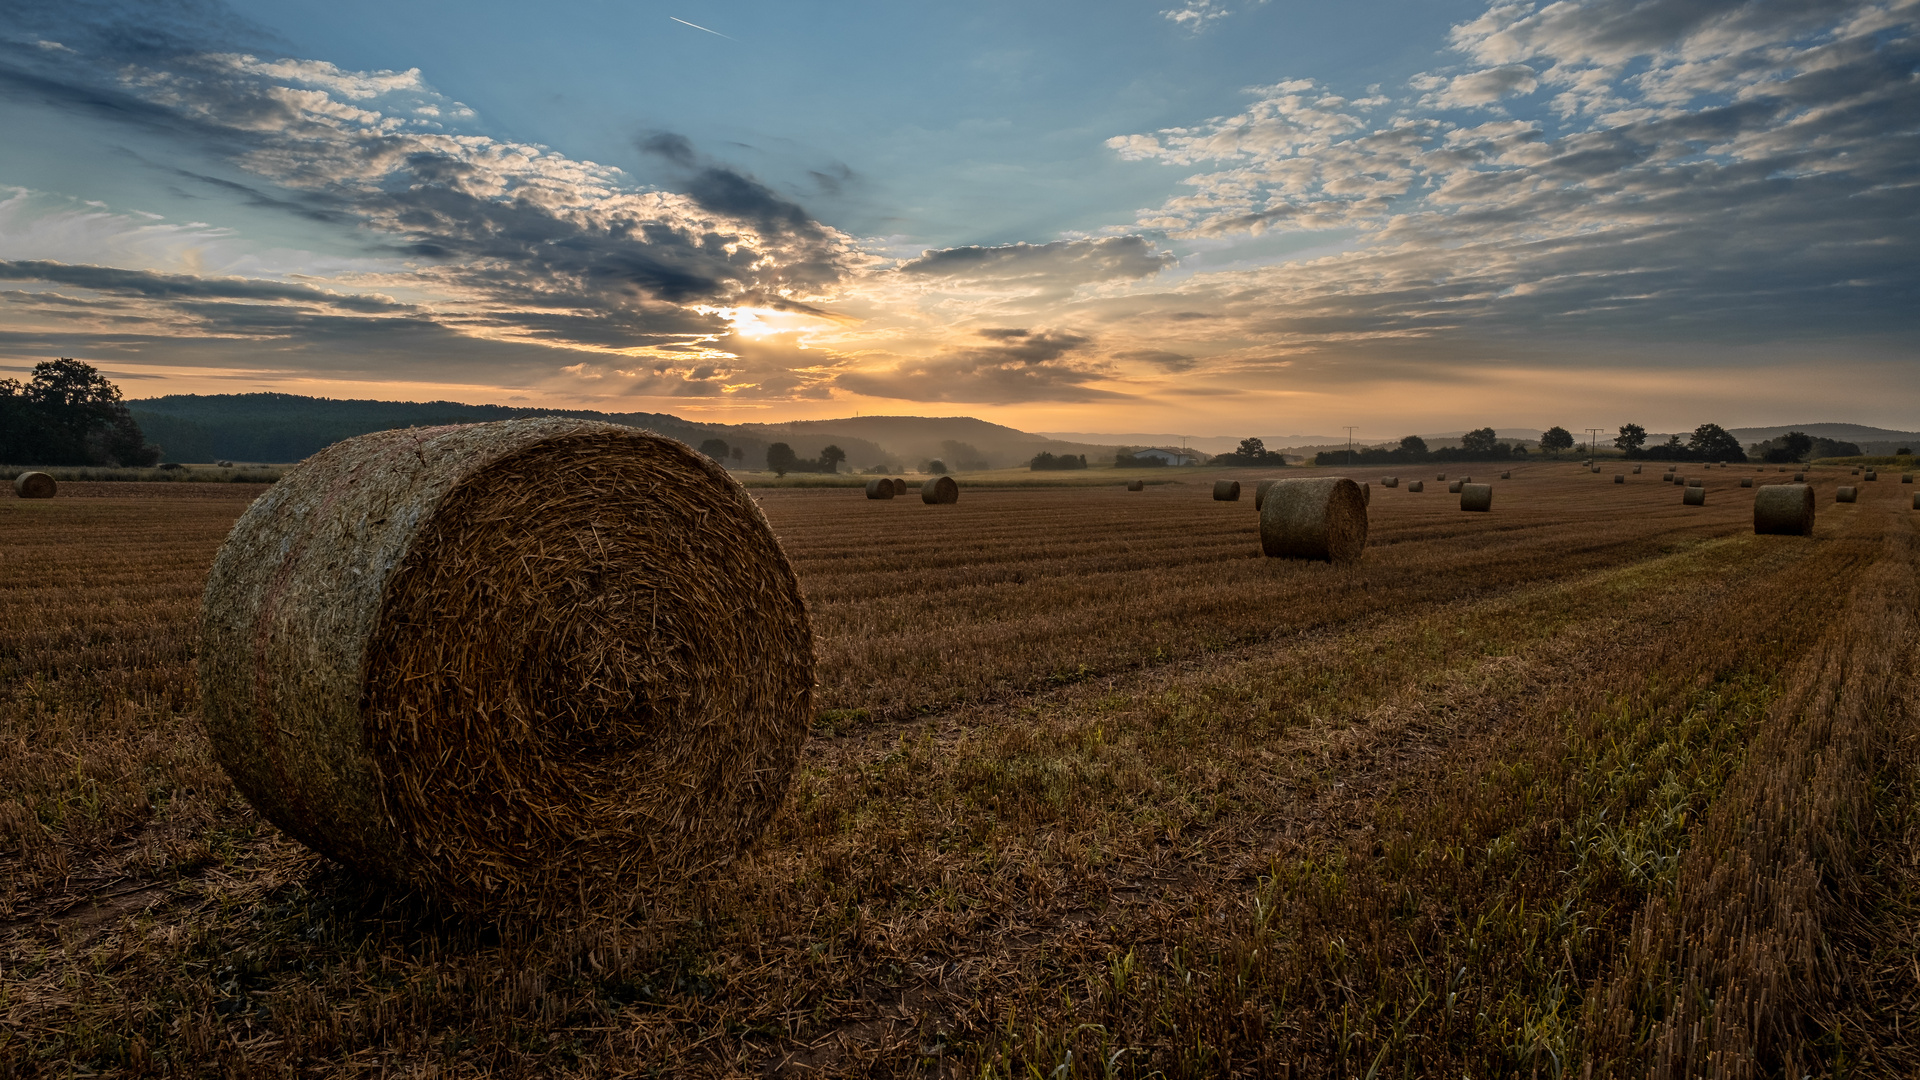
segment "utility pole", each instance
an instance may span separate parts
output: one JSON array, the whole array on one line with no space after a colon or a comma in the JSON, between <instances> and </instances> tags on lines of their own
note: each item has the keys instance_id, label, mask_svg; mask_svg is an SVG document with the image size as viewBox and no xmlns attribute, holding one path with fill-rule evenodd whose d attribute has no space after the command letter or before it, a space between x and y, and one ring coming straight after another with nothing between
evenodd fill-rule
<instances>
[{"instance_id":1,"label":"utility pole","mask_svg":"<svg viewBox=\"0 0 1920 1080\"><path fill-rule=\"evenodd\" d=\"M1344 427L1348 436L1348 463L1350 467L1353 463L1353 434L1356 429L1355 425L1347 425Z\"/></svg>"},{"instance_id":2,"label":"utility pole","mask_svg":"<svg viewBox=\"0 0 1920 1080\"><path fill-rule=\"evenodd\" d=\"M1597 444L1597 435L1602 429L1600 428L1590 427L1585 429L1590 436L1589 457L1595 455Z\"/></svg>"}]
</instances>

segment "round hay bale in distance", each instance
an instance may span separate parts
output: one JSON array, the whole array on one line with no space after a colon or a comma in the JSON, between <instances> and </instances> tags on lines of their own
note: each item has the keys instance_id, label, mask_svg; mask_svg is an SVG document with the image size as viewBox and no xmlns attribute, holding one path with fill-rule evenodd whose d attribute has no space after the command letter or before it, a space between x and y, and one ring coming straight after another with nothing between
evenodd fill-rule
<instances>
[{"instance_id":1,"label":"round hay bale in distance","mask_svg":"<svg viewBox=\"0 0 1920 1080\"><path fill-rule=\"evenodd\" d=\"M938 476L923 482L920 487L923 504L932 505L945 505L957 503L959 495L958 483L950 476Z\"/></svg>"},{"instance_id":2,"label":"round hay bale in distance","mask_svg":"<svg viewBox=\"0 0 1920 1080\"><path fill-rule=\"evenodd\" d=\"M1705 502L1705 492L1703 487L1690 485L1685 488L1683 494L1683 505L1692 506L1703 506Z\"/></svg>"},{"instance_id":3,"label":"round hay bale in distance","mask_svg":"<svg viewBox=\"0 0 1920 1080\"><path fill-rule=\"evenodd\" d=\"M1267 492L1276 481L1272 479L1259 480L1256 486L1255 501L1256 511L1262 507L1265 496Z\"/></svg>"},{"instance_id":4,"label":"round hay bale in distance","mask_svg":"<svg viewBox=\"0 0 1920 1080\"><path fill-rule=\"evenodd\" d=\"M899 497L907 495L910 491L910 487L906 479L902 478L894 478L892 481L895 496Z\"/></svg>"},{"instance_id":5,"label":"round hay bale in distance","mask_svg":"<svg viewBox=\"0 0 1920 1080\"><path fill-rule=\"evenodd\" d=\"M1691 487L1702 487L1704 482L1702 477L1690 477L1686 479L1686 486Z\"/></svg>"},{"instance_id":6,"label":"round hay bale in distance","mask_svg":"<svg viewBox=\"0 0 1920 1080\"><path fill-rule=\"evenodd\" d=\"M58 484L51 475L40 471L28 471L18 474L13 481L13 487L17 497L25 499L46 499L56 497Z\"/></svg>"},{"instance_id":7,"label":"round hay bale in distance","mask_svg":"<svg viewBox=\"0 0 1920 1080\"><path fill-rule=\"evenodd\" d=\"M1632 473L1636 475L1640 474L1642 471L1642 466L1638 465L1632 466Z\"/></svg>"},{"instance_id":8,"label":"round hay bale in distance","mask_svg":"<svg viewBox=\"0 0 1920 1080\"><path fill-rule=\"evenodd\" d=\"M1625 480L1625 474L1616 473L1613 477L1613 482L1616 484L1624 484Z\"/></svg>"},{"instance_id":9,"label":"round hay bale in distance","mask_svg":"<svg viewBox=\"0 0 1920 1080\"><path fill-rule=\"evenodd\" d=\"M1805 474L1801 472L1797 472L1793 474L1792 479L1795 483L1800 483L1805 481Z\"/></svg>"},{"instance_id":10,"label":"round hay bale in distance","mask_svg":"<svg viewBox=\"0 0 1920 1080\"><path fill-rule=\"evenodd\" d=\"M1449 483L1448 490L1449 493L1461 493L1463 485L1463 480L1454 480Z\"/></svg>"},{"instance_id":11,"label":"round hay bale in distance","mask_svg":"<svg viewBox=\"0 0 1920 1080\"><path fill-rule=\"evenodd\" d=\"M876 478L868 482L865 487L866 498L870 500L890 500L895 497L895 490L891 478Z\"/></svg>"},{"instance_id":12,"label":"round hay bale in distance","mask_svg":"<svg viewBox=\"0 0 1920 1080\"><path fill-rule=\"evenodd\" d=\"M1444 481L1448 478L1445 473L1437 474L1436 480L1440 481Z\"/></svg>"},{"instance_id":13,"label":"round hay bale in distance","mask_svg":"<svg viewBox=\"0 0 1920 1080\"><path fill-rule=\"evenodd\" d=\"M1238 501L1240 494L1240 485L1238 481L1224 480L1217 480L1213 486L1212 497L1215 501Z\"/></svg>"},{"instance_id":14,"label":"round hay bale in distance","mask_svg":"<svg viewBox=\"0 0 1920 1080\"><path fill-rule=\"evenodd\" d=\"M1842 503L1853 503L1857 501L1857 488L1853 486L1841 486L1836 489L1836 501Z\"/></svg>"},{"instance_id":15,"label":"round hay bale in distance","mask_svg":"<svg viewBox=\"0 0 1920 1080\"><path fill-rule=\"evenodd\" d=\"M1382 478L1381 483L1384 488L1397 488L1399 483L1397 476Z\"/></svg>"},{"instance_id":16,"label":"round hay bale in distance","mask_svg":"<svg viewBox=\"0 0 1920 1080\"><path fill-rule=\"evenodd\" d=\"M721 466L678 442L624 426L552 417L378 432L337 443L295 467L245 511L216 557L201 604L199 674L203 714L216 758L257 810L296 838L345 864L473 913L626 910L652 885L730 860L759 836L783 799L811 723L814 657L806 606L785 554L755 503Z\"/></svg>"},{"instance_id":17,"label":"round hay bale in distance","mask_svg":"<svg viewBox=\"0 0 1920 1080\"><path fill-rule=\"evenodd\" d=\"M1269 489L1260 516L1260 533L1263 553L1269 557L1320 559L1337 563L1359 560L1367 543L1368 524L1365 497L1357 483L1341 476L1279 480Z\"/></svg>"},{"instance_id":18,"label":"round hay bale in distance","mask_svg":"<svg viewBox=\"0 0 1920 1080\"><path fill-rule=\"evenodd\" d=\"M1901 474L1900 482L1903 484L1911 484L1914 482L1913 478L1913 474L1909 472Z\"/></svg>"},{"instance_id":19,"label":"round hay bale in distance","mask_svg":"<svg viewBox=\"0 0 1920 1080\"><path fill-rule=\"evenodd\" d=\"M1407 489L1410 493L1420 493L1424 491L1424 481L1416 481L1409 482Z\"/></svg>"},{"instance_id":20,"label":"round hay bale in distance","mask_svg":"<svg viewBox=\"0 0 1920 1080\"><path fill-rule=\"evenodd\" d=\"M1754 501L1754 533L1761 534L1811 536L1814 527L1816 503L1812 487L1804 484L1780 484L1762 487L1756 493Z\"/></svg>"},{"instance_id":21,"label":"round hay bale in distance","mask_svg":"<svg viewBox=\"0 0 1920 1080\"><path fill-rule=\"evenodd\" d=\"M1743 488L1751 488L1754 486L1752 477L1743 477L1740 481L1740 486Z\"/></svg>"},{"instance_id":22,"label":"round hay bale in distance","mask_svg":"<svg viewBox=\"0 0 1920 1080\"><path fill-rule=\"evenodd\" d=\"M1460 509L1464 511L1485 512L1490 511L1493 491L1491 484L1481 483L1467 483L1460 487Z\"/></svg>"},{"instance_id":23,"label":"round hay bale in distance","mask_svg":"<svg viewBox=\"0 0 1920 1080\"><path fill-rule=\"evenodd\" d=\"M1499 477L1502 480L1509 480L1511 477L1511 471L1502 471Z\"/></svg>"},{"instance_id":24,"label":"round hay bale in distance","mask_svg":"<svg viewBox=\"0 0 1920 1080\"><path fill-rule=\"evenodd\" d=\"M1873 481L1877 481L1877 470L1869 469L1864 472L1863 480L1871 482Z\"/></svg>"},{"instance_id":25,"label":"round hay bale in distance","mask_svg":"<svg viewBox=\"0 0 1920 1080\"><path fill-rule=\"evenodd\" d=\"M1599 474L1601 471L1600 465L1593 465L1588 468L1591 474Z\"/></svg>"},{"instance_id":26,"label":"round hay bale in distance","mask_svg":"<svg viewBox=\"0 0 1920 1080\"><path fill-rule=\"evenodd\" d=\"M1128 482L1126 486L1126 490L1132 492L1144 491L1144 481L1137 479Z\"/></svg>"},{"instance_id":27,"label":"round hay bale in distance","mask_svg":"<svg viewBox=\"0 0 1920 1080\"><path fill-rule=\"evenodd\" d=\"M1370 506L1371 496L1371 484L1366 482L1360 482L1359 485L1363 498L1363 504Z\"/></svg>"}]
</instances>

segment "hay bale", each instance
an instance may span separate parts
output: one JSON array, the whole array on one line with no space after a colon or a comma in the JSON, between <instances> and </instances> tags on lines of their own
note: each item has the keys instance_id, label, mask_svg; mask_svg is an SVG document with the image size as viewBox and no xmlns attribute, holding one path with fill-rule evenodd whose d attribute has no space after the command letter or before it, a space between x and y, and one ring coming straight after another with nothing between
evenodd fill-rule
<instances>
[{"instance_id":1,"label":"hay bale","mask_svg":"<svg viewBox=\"0 0 1920 1080\"><path fill-rule=\"evenodd\" d=\"M1222 480L1217 480L1214 485L1212 495L1213 499L1217 501L1238 501L1240 494L1240 485L1238 481Z\"/></svg>"},{"instance_id":2,"label":"hay bale","mask_svg":"<svg viewBox=\"0 0 1920 1080\"><path fill-rule=\"evenodd\" d=\"M1465 511L1485 512L1490 511L1493 491L1491 484L1479 483L1467 483L1460 487L1460 510Z\"/></svg>"},{"instance_id":3,"label":"hay bale","mask_svg":"<svg viewBox=\"0 0 1920 1080\"><path fill-rule=\"evenodd\" d=\"M1860 469L1856 468L1851 470L1850 475L1854 475L1856 476L1860 475Z\"/></svg>"},{"instance_id":4,"label":"hay bale","mask_svg":"<svg viewBox=\"0 0 1920 1080\"><path fill-rule=\"evenodd\" d=\"M1363 498L1363 505L1370 506L1371 496L1371 487L1370 483L1360 481L1359 485Z\"/></svg>"},{"instance_id":5,"label":"hay bale","mask_svg":"<svg viewBox=\"0 0 1920 1080\"><path fill-rule=\"evenodd\" d=\"M922 483L920 490L923 503L929 505L957 504L959 493L957 482L949 476L937 476Z\"/></svg>"},{"instance_id":6,"label":"hay bale","mask_svg":"<svg viewBox=\"0 0 1920 1080\"><path fill-rule=\"evenodd\" d=\"M1703 506L1705 502L1705 492L1703 487L1690 485L1684 489L1683 498L1683 505L1692 506Z\"/></svg>"},{"instance_id":7,"label":"hay bale","mask_svg":"<svg viewBox=\"0 0 1920 1080\"><path fill-rule=\"evenodd\" d=\"M58 485L54 478L45 472L29 471L18 474L14 479L13 486L17 497L25 499L45 499L55 497Z\"/></svg>"},{"instance_id":8,"label":"hay bale","mask_svg":"<svg viewBox=\"0 0 1920 1080\"><path fill-rule=\"evenodd\" d=\"M1792 475L1792 480L1796 483L1804 482L1805 478L1805 474L1801 472L1797 472Z\"/></svg>"},{"instance_id":9,"label":"hay bale","mask_svg":"<svg viewBox=\"0 0 1920 1080\"><path fill-rule=\"evenodd\" d=\"M1269 557L1321 559L1337 563L1360 559L1366 545L1368 525L1365 497L1359 484L1341 476L1280 480L1269 489L1260 517L1261 550Z\"/></svg>"},{"instance_id":10,"label":"hay bale","mask_svg":"<svg viewBox=\"0 0 1920 1080\"><path fill-rule=\"evenodd\" d=\"M1640 474L1642 471L1642 466L1638 465L1632 466L1632 473L1636 475Z\"/></svg>"},{"instance_id":11,"label":"hay bale","mask_svg":"<svg viewBox=\"0 0 1920 1080\"><path fill-rule=\"evenodd\" d=\"M728 861L758 837L783 799L812 719L813 649L806 607L790 565L755 503L721 466L679 443L629 427L552 417L378 432L337 443L292 469L244 513L217 556L202 601L199 669L202 710L216 758L261 814L312 848L370 874L475 913L627 909L653 884Z\"/></svg>"},{"instance_id":12,"label":"hay bale","mask_svg":"<svg viewBox=\"0 0 1920 1080\"><path fill-rule=\"evenodd\" d=\"M1397 476L1382 478L1381 483L1384 488L1397 488L1399 483Z\"/></svg>"},{"instance_id":13,"label":"hay bale","mask_svg":"<svg viewBox=\"0 0 1920 1080\"><path fill-rule=\"evenodd\" d=\"M1511 471L1504 471L1500 473L1500 479L1505 480L1509 480L1511 477Z\"/></svg>"},{"instance_id":14,"label":"hay bale","mask_svg":"<svg viewBox=\"0 0 1920 1080\"><path fill-rule=\"evenodd\" d=\"M1686 479L1686 486L1690 487L1699 487L1703 486L1703 479L1699 477L1691 477Z\"/></svg>"},{"instance_id":15,"label":"hay bale","mask_svg":"<svg viewBox=\"0 0 1920 1080\"><path fill-rule=\"evenodd\" d=\"M1410 493L1421 493L1424 489L1424 481L1410 481L1407 488Z\"/></svg>"},{"instance_id":16,"label":"hay bale","mask_svg":"<svg viewBox=\"0 0 1920 1080\"><path fill-rule=\"evenodd\" d=\"M214 463L216 467L224 469L229 469L233 467L233 462L228 460L219 460Z\"/></svg>"},{"instance_id":17,"label":"hay bale","mask_svg":"<svg viewBox=\"0 0 1920 1080\"><path fill-rule=\"evenodd\" d=\"M1920 510L1920 491L1914 492L1913 501L1913 510Z\"/></svg>"},{"instance_id":18,"label":"hay bale","mask_svg":"<svg viewBox=\"0 0 1920 1080\"><path fill-rule=\"evenodd\" d=\"M1125 489L1130 492L1144 491L1144 481L1137 479L1128 482Z\"/></svg>"},{"instance_id":19,"label":"hay bale","mask_svg":"<svg viewBox=\"0 0 1920 1080\"><path fill-rule=\"evenodd\" d=\"M892 480L888 478L876 478L867 483L865 489L866 498L870 500L890 500L895 497L895 490Z\"/></svg>"},{"instance_id":20,"label":"hay bale","mask_svg":"<svg viewBox=\"0 0 1920 1080\"><path fill-rule=\"evenodd\" d=\"M1449 493L1460 493L1464 482L1460 480L1454 480L1449 483L1448 490Z\"/></svg>"},{"instance_id":21,"label":"hay bale","mask_svg":"<svg viewBox=\"0 0 1920 1080\"><path fill-rule=\"evenodd\" d=\"M1256 487L1255 504L1257 512L1262 507L1266 493L1276 481L1270 479L1258 481Z\"/></svg>"},{"instance_id":22,"label":"hay bale","mask_svg":"<svg viewBox=\"0 0 1920 1080\"><path fill-rule=\"evenodd\" d=\"M1857 501L1857 489L1853 486L1841 486L1836 489L1836 501L1842 503L1853 503Z\"/></svg>"},{"instance_id":23,"label":"hay bale","mask_svg":"<svg viewBox=\"0 0 1920 1080\"><path fill-rule=\"evenodd\" d=\"M1796 535L1812 535L1815 517L1816 503L1812 487L1804 484L1762 486L1756 493L1754 501L1754 533L1759 534Z\"/></svg>"},{"instance_id":24,"label":"hay bale","mask_svg":"<svg viewBox=\"0 0 1920 1080\"><path fill-rule=\"evenodd\" d=\"M1596 464L1589 467L1590 474L1599 474L1601 470L1600 466Z\"/></svg>"},{"instance_id":25,"label":"hay bale","mask_svg":"<svg viewBox=\"0 0 1920 1080\"><path fill-rule=\"evenodd\" d=\"M895 497L901 497L907 495L910 490L908 482L903 478L894 478L892 481L894 488Z\"/></svg>"},{"instance_id":26,"label":"hay bale","mask_svg":"<svg viewBox=\"0 0 1920 1080\"><path fill-rule=\"evenodd\" d=\"M1437 475L1436 479L1439 481L1445 481L1447 478L1446 473L1442 473Z\"/></svg>"},{"instance_id":27,"label":"hay bale","mask_svg":"<svg viewBox=\"0 0 1920 1080\"><path fill-rule=\"evenodd\" d=\"M1743 477L1740 481L1740 486L1743 488L1751 488L1754 486L1752 477Z\"/></svg>"},{"instance_id":28,"label":"hay bale","mask_svg":"<svg viewBox=\"0 0 1920 1080\"><path fill-rule=\"evenodd\" d=\"M1863 480L1871 482L1873 481L1877 481L1877 470L1869 469L1864 472Z\"/></svg>"},{"instance_id":29,"label":"hay bale","mask_svg":"<svg viewBox=\"0 0 1920 1080\"><path fill-rule=\"evenodd\" d=\"M1903 484L1912 484L1914 481L1913 477L1914 473L1902 473L1900 481Z\"/></svg>"},{"instance_id":30,"label":"hay bale","mask_svg":"<svg viewBox=\"0 0 1920 1080\"><path fill-rule=\"evenodd\" d=\"M1616 473L1613 477L1613 482L1616 484L1624 484L1625 480L1625 474Z\"/></svg>"}]
</instances>

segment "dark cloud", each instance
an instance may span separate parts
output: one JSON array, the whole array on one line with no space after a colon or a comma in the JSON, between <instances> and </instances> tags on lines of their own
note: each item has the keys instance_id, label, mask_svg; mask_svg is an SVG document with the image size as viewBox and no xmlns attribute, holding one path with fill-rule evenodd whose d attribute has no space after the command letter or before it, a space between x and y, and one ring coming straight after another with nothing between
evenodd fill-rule
<instances>
[{"instance_id":1,"label":"dark cloud","mask_svg":"<svg viewBox=\"0 0 1920 1080\"><path fill-rule=\"evenodd\" d=\"M253 301L288 301L355 312L388 314L414 309L384 297L338 293L298 284L287 284L248 278L212 278L30 260L0 261L0 280L33 281L78 287L99 292L156 299L219 299Z\"/></svg>"},{"instance_id":2,"label":"dark cloud","mask_svg":"<svg viewBox=\"0 0 1920 1080\"><path fill-rule=\"evenodd\" d=\"M897 273L912 278L966 282L1042 285L1051 290L1105 281L1137 279L1155 274L1177 262L1171 253L1155 252L1145 238L1137 235L1091 240L1070 240L1039 244L1018 243L998 246L971 246L929 251L899 266Z\"/></svg>"},{"instance_id":3,"label":"dark cloud","mask_svg":"<svg viewBox=\"0 0 1920 1080\"><path fill-rule=\"evenodd\" d=\"M834 381L838 388L862 395L915 401L1002 404L1038 401L1079 402L1127 399L1127 395L1087 385L1113 375L1108 365L1077 358L1092 344L1091 339L1076 334L1022 329L990 329L977 332L986 344L950 352L931 358L904 362L887 372L845 372Z\"/></svg>"},{"instance_id":4,"label":"dark cloud","mask_svg":"<svg viewBox=\"0 0 1920 1080\"><path fill-rule=\"evenodd\" d=\"M1169 372L1179 372L1191 370L1196 366L1196 359L1189 355L1164 350L1150 349L1120 351L1113 354L1115 359L1151 364Z\"/></svg>"}]
</instances>

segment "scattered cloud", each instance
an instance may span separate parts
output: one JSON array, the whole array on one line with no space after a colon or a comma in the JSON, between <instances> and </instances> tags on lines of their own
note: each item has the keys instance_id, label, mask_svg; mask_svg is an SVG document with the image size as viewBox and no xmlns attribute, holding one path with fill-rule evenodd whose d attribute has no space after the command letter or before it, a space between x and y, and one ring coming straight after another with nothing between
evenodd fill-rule
<instances>
[{"instance_id":1,"label":"scattered cloud","mask_svg":"<svg viewBox=\"0 0 1920 1080\"><path fill-rule=\"evenodd\" d=\"M1116 376L1110 365L1088 357L1092 340L1078 334L1041 330L994 328L977 331L979 341L929 358L902 361L889 370L848 372L837 377L836 385L843 390L866 396L916 401L1009 404L1040 401L1081 402L1125 399L1127 394L1090 385Z\"/></svg>"}]
</instances>

